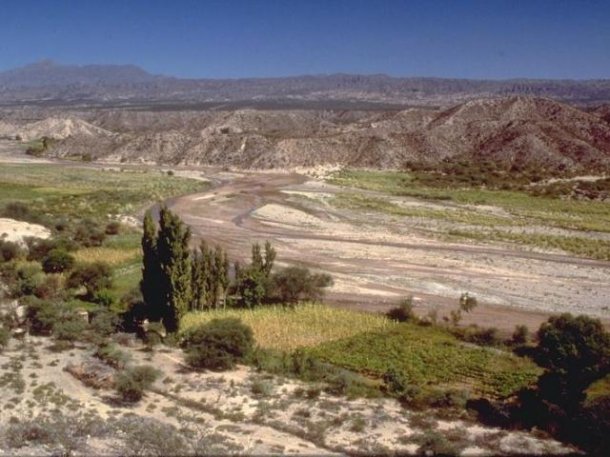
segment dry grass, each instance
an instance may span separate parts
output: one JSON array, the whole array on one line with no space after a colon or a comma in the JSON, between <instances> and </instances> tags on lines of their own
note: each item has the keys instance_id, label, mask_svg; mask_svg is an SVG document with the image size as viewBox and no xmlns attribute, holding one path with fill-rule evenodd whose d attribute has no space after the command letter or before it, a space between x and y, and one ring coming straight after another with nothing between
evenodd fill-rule
<instances>
[{"instance_id":1,"label":"dry grass","mask_svg":"<svg viewBox=\"0 0 610 457\"><path fill-rule=\"evenodd\" d=\"M397 324L380 315L335 308L317 304L304 304L293 308L286 308L278 306L257 308L252 310L217 310L188 313L181 322L181 327L183 331L195 326L203 324L215 318L222 318L233 317L241 319L244 323L252 328L257 344L264 348L286 350L290 351L300 347L312 347L324 342L347 338L360 333L391 328Z\"/></svg>"},{"instance_id":2,"label":"dry grass","mask_svg":"<svg viewBox=\"0 0 610 457\"><path fill-rule=\"evenodd\" d=\"M74 255L77 262L87 263L98 262L104 262L111 266L119 266L134 260L140 256L140 249L136 248L124 249L108 247L92 247L78 250Z\"/></svg>"}]
</instances>

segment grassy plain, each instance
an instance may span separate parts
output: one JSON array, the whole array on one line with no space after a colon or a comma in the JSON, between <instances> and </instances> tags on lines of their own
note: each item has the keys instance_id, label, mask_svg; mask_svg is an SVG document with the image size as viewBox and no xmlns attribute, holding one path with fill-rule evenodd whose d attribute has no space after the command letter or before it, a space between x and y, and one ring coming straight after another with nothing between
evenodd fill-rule
<instances>
[{"instance_id":1,"label":"grassy plain","mask_svg":"<svg viewBox=\"0 0 610 457\"><path fill-rule=\"evenodd\" d=\"M52 165L24 164L3 164L0 168L0 207L15 201L27 203L32 212L76 219L106 219L111 215L132 214L148 203L152 203L169 197L198 191L207 188L203 182L166 175L154 170L109 170L80 167L61 167Z\"/></svg>"}]
</instances>

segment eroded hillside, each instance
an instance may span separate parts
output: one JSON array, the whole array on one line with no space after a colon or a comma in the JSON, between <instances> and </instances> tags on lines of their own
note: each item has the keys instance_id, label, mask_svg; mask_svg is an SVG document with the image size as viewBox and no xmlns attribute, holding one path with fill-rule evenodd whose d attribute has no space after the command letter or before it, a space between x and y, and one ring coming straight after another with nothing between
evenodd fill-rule
<instances>
[{"instance_id":1,"label":"eroded hillside","mask_svg":"<svg viewBox=\"0 0 610 457\"><path fill-rule=\"evenodd\" d=\"M169 111L160 112L113 109L94 110L5 112L0 125L0 134L28 141L45 136L59 140L46 153L52 156L75 158L84 157L102 160L214 165L261 169L307 167L323 165L381 168L401 168L412 162L435 163L448 160L472 162L491 161L503 168L535 168L557 174L570 174L586 172L606 173L610 166L610 128L603 109L586 112L577 108L546 99L519 96L470 101L445 110L414 108L401 111L343 111L299 110Z\"/></svg>"}]
</instances>

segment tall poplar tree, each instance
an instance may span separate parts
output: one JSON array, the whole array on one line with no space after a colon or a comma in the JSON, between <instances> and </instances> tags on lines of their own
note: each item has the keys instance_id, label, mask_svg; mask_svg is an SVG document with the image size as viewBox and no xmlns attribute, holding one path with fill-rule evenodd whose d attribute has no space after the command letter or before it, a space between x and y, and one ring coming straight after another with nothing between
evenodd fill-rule
<instances>
[{"instance_id":1,"label":"tall poplar tree","mask_svg":"<svg viewBox=\"0 0 610 457\"><path fill-rule=\"evenodd\" d=\"M192 295L191 284L191 266L189 244L191 233L189 228L185 226L178 216L172 213L165 205L160 211L158 236L156 246L156 250L161 271L159 285L163 302L163 311L162 320L167 332L177 332L180 319L188 310Z\"/></svg>"},{"instance_id":2,"label":"tall poplar tree","mask_svg":"<svg viewBox=\"0 0 610 457\"><path fill-rule=\"evenodd\" d=\"M158 321L162 318L164 304L162 294L162 289L160 288L161 272L160 265L157 253L157 229L152 217L151 211L147 211L143 221L143 228L142 245L143 257L142 278L140 282L140 288L146 308L146 317L152 321Z\"/></svg>"}]
</instances>

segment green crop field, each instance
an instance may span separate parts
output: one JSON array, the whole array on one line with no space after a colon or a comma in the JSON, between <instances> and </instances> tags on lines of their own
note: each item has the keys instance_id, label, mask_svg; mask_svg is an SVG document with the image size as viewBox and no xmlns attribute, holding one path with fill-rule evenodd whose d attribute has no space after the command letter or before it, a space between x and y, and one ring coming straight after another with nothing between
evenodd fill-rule
<instances>
[{"instance_id":1,"label":"green crop field","mask_svg":"<svg viewBox=\"0 0 610 457\"><path fill-rule=\"evenodd\" d=\"M540 369L530 361L500 350L469 345L459 341L445 330L437 327L424 327L413 324L400 324L393 328L381 331L375 331L321 344L309 350L311 355L338 366L376 378L380 378L391 369L404 374L410 384L423 388L434 386L466 388L480 394L501 397L507 396L519 389L534 382L540 373Z\"/></svg>"}]
</instances>

